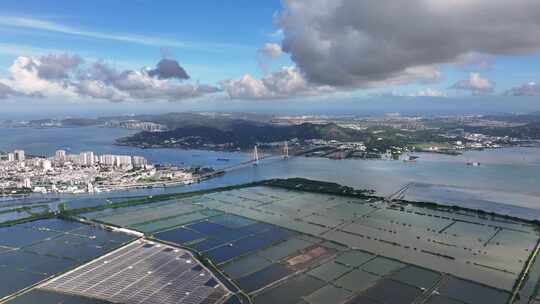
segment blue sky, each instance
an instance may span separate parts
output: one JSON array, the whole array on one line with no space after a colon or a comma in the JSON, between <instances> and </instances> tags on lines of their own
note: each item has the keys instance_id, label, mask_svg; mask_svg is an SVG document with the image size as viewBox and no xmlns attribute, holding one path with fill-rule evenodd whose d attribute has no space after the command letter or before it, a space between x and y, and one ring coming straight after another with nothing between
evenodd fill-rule
<instances>
[{"instance_id":1,"label":"blue sky","mask_svg":"<svg viewBox=\"0 0 540 304\"><path fill-rule=\"evenodd\" d=\"M448 52L438 46L440 41L412 47L409 42L399 44L399 35L410 36L421 44L434 37L429 31L411 34L394 30L388 34L380 30L390 25L406 29L411 25L380 17L380 24L368 24L369 11L378 9L375 4L368 8L348 0L318 0L310 4L299 0L235 1L164 1L136 0L132 1L4 0L0 6L0 101L22 113L30 108L23 103L78 109L92 107L124 108L126 104L144 110L155 108L153 100L165 109L220 108L267 108L276 102L301 108L303 100L331 105L337 102L349 105L351 101L375 103L384 99L430 98L445 103L454 100L496 100L501 104L514 98L507 95L540 95L540 43L526 38L509 40L515 47L494 45L510 35L502 30L500 38L480 20L464 24L452 38L462 44L457 47L448 42ZM30 71L32 66L48 67L44 55L80 56L84 62L68 67L62 66L68 76L52 79L42 78L40 68ZM189 75L191 79L158 79L147 72L164 58L174 59ZM490 1L480 0L486 6L480 9L499 15L503 27L507 18L509 31L527 29L529 37L539 34L537 28L525 23L514 25L512 12L507 12L505 4L490 5ZM102 63L115 72L115 80L96 79L86 76L94 62ZM538 4L524 0L516 10L516 14L536 10ZM336 3L350 12L359 11L350 21L339 17ZM120 85L127 80L149 87L136 91L129 91ZM539 108L534 98L525 98L518 103L529 104L532 111ZM466 7L455 14L478 14L477 7ZM455 25L442 26L438 31L445 33L455 30ZM454 10L443 8L451 12L439 19L454 17ZM22 55L32 59L14 64ZM66 58L54 57L54 67ZM426 58L407 58L423 52ZM381 45L383 49L373 52L372 45ZM275 55L270 55L271 46L279 49ZM137 79L119 79L129 74ZM438 52L445 54L427 59ZM476 38L472 27L481 35Z\"/></svg>"},{"instance_id":2,"label":"blue sky","mask_svg":"<svg viewBox=\"0 0 540 304\"><path fill-rule=\"evenodd\" d=\"M187 68L194 78L214 82L248 72L258 73L255 55L257 48L270 39L273 32L272 15L280 9L280 1L235 1L234 5L223 1L166 1L158 5L153 1L102 1L41 1L31 0L15 1L7 0L0 3L2 15L17 18L27 18L85 32L94 32L119 36L140 36L141 43L133 43L120 40L105 39L18 26L0 26L1 39L0 44L0 52L3 46L17 49L16 54L5 52L0 53L0 62L4 71L18 54L41 52L63 52L79 54L85 57L101 59L133 68L154 65L161 57L161 48L167 48L170 55L176 59ZM148 44L142 43L148 38Z\"/></svg>"}]
</instances>

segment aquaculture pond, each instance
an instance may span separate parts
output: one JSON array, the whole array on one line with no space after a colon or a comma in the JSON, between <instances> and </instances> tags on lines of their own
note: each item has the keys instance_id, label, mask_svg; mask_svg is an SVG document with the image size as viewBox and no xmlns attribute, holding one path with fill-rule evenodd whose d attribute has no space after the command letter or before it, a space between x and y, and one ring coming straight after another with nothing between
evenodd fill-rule
<instances>
[{"instance_id":1,"label":"aquaculture pond","mask_svg":"<svg viewBox=\"0 0 540 304\"><path fill-rule=\"evenodd\" d=\"M256 303L348 303L454 303L469 304L484 303L482 298L497 304L518 298L526 303L536 297L538 259L530 260L533 253L537 251L540 238L537 226L533 223L495 214L488 214L466 209L399 201L391 202L375 197L353 197L303 191L301 184L289 189L267 186L254 186L225 191L217 191L158 202L89 212L80 215L87 219L140 231L148 237L171 245L190 249L217 268ZM523 276L530 263L531 275Z\"/></svg>"},{"instance_id":2,"label":"aquaculture pond","mask_svg":"<svg viewBox=\"0 0 540 304\"><path fill-rule=\"evenodd\" d=\"M495 215L486 216L458 209L406 204L392 204L382 200L363 199L267 187L250 187L228 191L212 193L190 198L190 203L207 212L220 212L153 233L154 237L190 248L208 258L257 303L328 303L329 299L337 299L344 303L410 303L421 300L427 303L478 303L482 297L494 303L506 303L511 297L514 287L540 237L534 225L526 222ZM525 296L533 297L530 291Z\"/></svg>"}]
</instances>

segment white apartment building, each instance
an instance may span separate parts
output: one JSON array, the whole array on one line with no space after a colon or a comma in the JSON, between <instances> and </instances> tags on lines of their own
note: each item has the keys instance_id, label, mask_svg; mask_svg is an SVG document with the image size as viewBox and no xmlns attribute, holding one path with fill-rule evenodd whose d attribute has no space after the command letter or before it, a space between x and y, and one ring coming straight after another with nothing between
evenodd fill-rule
<instances>
[{"instance_id":1,"label":"white apartment building","mask_svg":"<svg viewBox=\"0 0 540 304\"><path fill-rule=\"evenodd\" d=\"M147 165L147 161L144 157L138 156L134 156L133 155L132 160L133 167L138 168L142 168L146 166Z\"/></svg>"},{"instance_id":2,"label":"white apartment building","mask_svg":"<svg viewBox=\"0 0 540 304\"><path fill-rule=\"evenodd\" d=\"M107 166L116 167L127 167L132 165L132 158L131 156L121 155L110 155L106 154L108 155L100 155L99 160L100 164ZM136 161L141 162L140 158Z\"/></svg>"},{"instance_id":3,"label":"white apartment building","mask_svg":"<svg viewBox=\"0 0 540 304\"><path fill-rule=\"evenodd\" d=\"M115 155L111 155L107 154L105 155L101 155L99 158L100 165L101 164L107 166L115 166L115 159L116 159Z\"/></svg>"},{"instance_id":4,"label":"white apartment building","mask_svg":"<svg viewBox=\"0 0 540 304\"><path fill-rule=\"evenodd\" d=\"M22 183L22 187L25 188L30 189L32 188L32 184L30 179L28 178L24 178L23 182Z\"/></svg>"},{"instance_id":5,"label":"white apartment building","mask_svg":"<svg viewBox=\"0 0 540 304\"><path fill-rule=\"evenodd\" d=\"M117 155L116 158L116 166L123 167L127 167L132 165L132 161L131 156Z\"/></svg>"},{"instance_id":6,"label":"white apartment building","mask_svg":"<svg viewBox=\"0 0 540 304\"><path fill-rule=\"evenodd\" d=\"M66 159L66 151L64 150L57 150L55 153L55 159L58 161L65 161Z\"/></svg>"},{"instance_id":7,"label":"white apartment building","mask_svg":"<svg viewBox=\"0 0 540 304\"><path fill-rule=\"evenodd\" d=\"M95 152L89 151L88 152L84 152L80 153L80 165L85 166L93 166L95 162L94 153Z\"/></svg>"},{"instance_id":8,"label":"white apartment building","mask_svg":"<svg viewBox=\"0 0 540 304\"><path fill-rule=\"evenodd\" d=\"M17 161L24 161L25 159L25 151L23 150L15 150L14 153L16 162Z\"/></svg>"}]
</instances>

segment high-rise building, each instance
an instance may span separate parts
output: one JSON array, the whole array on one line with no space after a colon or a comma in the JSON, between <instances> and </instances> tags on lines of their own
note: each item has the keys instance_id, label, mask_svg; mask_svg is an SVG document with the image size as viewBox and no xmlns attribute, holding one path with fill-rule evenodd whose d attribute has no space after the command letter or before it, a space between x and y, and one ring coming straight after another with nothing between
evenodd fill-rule
<instances>
[{"instance_id":1,"label":"high-rise building","mask_svg":"<svg viewBox=\"0 0 540 304\"><path fill-rule=\"evenodd\" d=\"M15 154L13 153L8 153L8 161L12 162L15 161Z\"/></svg>"},{"instance_id":2,"label":"high-rise building","mask_svg":"<svg viewBox=\"0 0 540 304\"><path fill-rule=\"evenodd\" d=\"M138 168L142 168L146 166L147 165L147 161L144 157L138 156L134 156L133 155L132 160L133 167Z\"/></svg>"},{"instance_id":3,"label":"high-rise building","mask_svg":"<svg viewBox=\"0 0 540 304\"><path fill-rule=\"evenodd\" d=\"M99 158L100 165L101 164L107 166L114 166L115 164L115 157L114 155L110 155L106 154L108 155L101 155Z\"/></svg>"},{"instance_id":4,"label":"high-rise building","mask_svg":"<svg viewBox=\"0 0 540 304\"><path fill-rule=\"evenodd\" d=\"M22 185L23 188L31 189L32 188L32 184L29 178L24 178Z\"/></svg>"},{"instance_id":5,"label":"high-rise building","mask_svg":"<svg viewBox=\"0 0 540 304\"><path fill-rule=\"evenodd\" d=\"M132 165L132 163L131 156L120 155L116 155L115 160L115 162L116 166L121 167L127 167Z\"/></svg>"},{"instance_id":6,"label":"high-rise building","mask_svg":"<svg viewBox=\"0 0 540 304\"><path fill-rule=\"evenodd\" d=\"M145 167L148 163L145 158L140 156L118 155L104 154L106 155L100 155L97 159L100 164L104 166L115 167L128 167L132 166L137 168L141 168Z\"/></svg>"},{"instance_id":7,"label":"high-rise building","mask_svg":"<svg viewBox=\"0 0 540 304\"><path fill-rule=\"evenodd\" d=\"M25 159L25 154L24 150L16 150L14 151L15 159L15 160L20 161L24 161Z\"/></svg>"},{"instance_id":8,"label":"high-rise building","mask_svg":"<svg viewBox=\"0 0 540 304\"><path fill-rule=\"evenodd\" d=\"M66 159L66 151L64 150L57 150L55 154L55 159L58 161L65 161Z\"/></svg>"},{"instance_id":9,"label":"high-rise building","mask_svg":"<svg viewBox=\"0 0 540 304\"><path fill-rule=\"evenodd\" d=\"M89 166L93 166L95 162L95 159L94 152L87 152L85 153L86 161L87 165Z\"/></svg>"},{"instance_id":10,"label":"high-rise building","mask_svg":"<svg viewBox=\"0 0 540 304\"><path fill-rule=\"evenodd\" d=\"M94 164L94 153L91 151L87 151L89 152L84 152L80 153L80 162L79 164L83 166L93 166Z\"/></svg>"}]
</instances>

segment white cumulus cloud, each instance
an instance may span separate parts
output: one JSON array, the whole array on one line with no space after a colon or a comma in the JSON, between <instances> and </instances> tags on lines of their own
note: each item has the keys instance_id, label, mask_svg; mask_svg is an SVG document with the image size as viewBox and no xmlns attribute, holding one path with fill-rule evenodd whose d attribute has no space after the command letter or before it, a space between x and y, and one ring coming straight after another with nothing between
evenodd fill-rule
<instances>
[{"instance_id":1,"label":"white cumulus cloud","mask_svg":"<svg viewBox=\"0 0 540 304\"><path fill-rule=\"evenodd\" d=\"M258 49L258 53L261 55L268 57L272 59L276 59L280 57L281 56L283 52L282 51L281 46L275 43L266 43L264 46Z\"/></svg>"},{"instance_id":2,"label":"white cumulus cloud","mask_svg":"<svg viewBox=\"0 0 540 304\"><path fill-rule=\"evenodd\" d=\"M470 73L468 79L464 79L457 82L450 88L454 89L459 90L469 91L474 94L481 94L490 93L494 91L494 83L488 79L484 78L478 73Z\"/></svg>"},{"instance_id":3,"label":"white cumulus cloud","mask_svg":"<svg viewBox=\"0 0 540 304\"><path fill-rule=\"evenodd\" d=\"M27 95L57 97L78 97L75 86L64 79L54 80L44 78L40 76L40 72L45 64L44 58L34 58L21 56L16 59L14 63L10 66L9 71L10 77L6 79L0 79L0 82L9 87L14 91Z\"/></svg>"},{"instance_id":4,"label":"white cumulus cloud","mask_svg":"<svg viewBox=\"0 0 540 304\"><path fill-rule=\"evenodd\" d=\"M91 98L107 100L115 102L127 100L142 100L146 101L161 100L167 100L172 101L198 97L221 91L218 87L197 83L190 83L182 82L189 77L183 68L175 61L171 59L163 60L154 68L143 68L139 70L127 70L119 71L102 62L95 62L85 66L81 58L77 56L51 54L35 58L23 56L19 56L9 68L9 78L0 79L0 99L18 95L46 97L58 97L74 99Z\"/></svg>"},{"instance_id":5,"label":"white cumulus cloud","mask_svg":"<svg viewBox=\"0 0 540 304\"><path fill-rule=\"evenodd\" d=\"M275 99L305 96L316 96L325 93L333 92L335 88L328 86L321 86L310 84L296 68L292 67L285 67L260 79L254 79L251 75L247 74L238 79L223 81L222 86L228 94L230 98L237 99Z\"/></svg>"}]
</instances>

